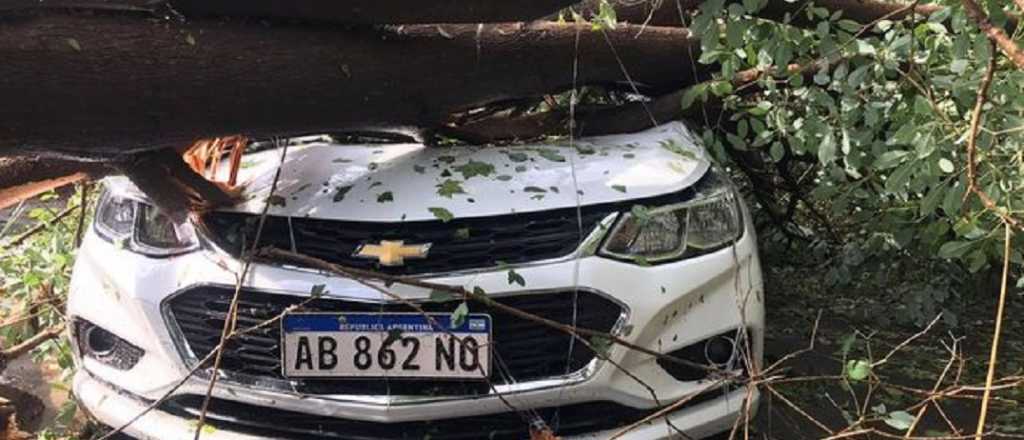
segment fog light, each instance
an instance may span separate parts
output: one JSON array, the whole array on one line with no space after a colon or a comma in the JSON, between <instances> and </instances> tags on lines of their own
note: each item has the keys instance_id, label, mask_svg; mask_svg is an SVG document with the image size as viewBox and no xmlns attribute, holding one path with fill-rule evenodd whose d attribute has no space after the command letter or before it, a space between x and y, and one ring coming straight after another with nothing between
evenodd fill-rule
<instances>
[{"instance_id":1,"label":"fog light","mask_svg":"<svg viewBox=\"0 0 1024 440\"><path fill-rule=\"evenodd\" d=\"M90 358L119 370L128 370L135 366L144 354L144 350L131 344L108 331L88 321L77 319L75 323L75 339L79 354L82 358Z\"/></svg>"},{"instance_id":2,"label":"fog light","mask_svg":"<svg viewBox=\"0 0 1024 440\"><path fill-rule=\"evenodd\" d=\"M728 336L722 335L709 339L704 345L706 362L710 365L721 368L730 368L734 361L736 352L734 340Z\"/></svg>"},{"instance_id":3,"label":"fog light","mask_svg":"<svg viewBox=\"0 0 1024 440\"><path fill-rule=\"evenodd\" d=\"M117 345L117 338L111 333L96 326L88 326L84 331L83 339L85 342L84 352L89 353L95 356L105 356L111 354Z\"/></svg>"},{"instance_id":4,"label":"fog light","mask_svg":"<svg viewBox=\"0 0 1024 440\"><path fill-rule=\"evenodd\" d=\"M695 381L702 380L708 377L710 372L716 370L732 370L742 367L738 354L736 343L739 333L736 329L725 333L713 336L676 350L666 353L670 356L709 367L703 368L682 364L663 359L657 359L658 365L674 378L680 381Z\"/></svg>"}]
</instances>

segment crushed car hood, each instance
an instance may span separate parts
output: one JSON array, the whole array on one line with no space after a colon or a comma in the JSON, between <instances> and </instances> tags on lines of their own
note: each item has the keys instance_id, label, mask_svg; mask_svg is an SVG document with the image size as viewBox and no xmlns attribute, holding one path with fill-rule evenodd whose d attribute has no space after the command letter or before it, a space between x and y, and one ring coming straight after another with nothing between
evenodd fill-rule
<instances>
[{"instance_id":1,"label":"crushed car hood","mask_svg":"<svg viewBox=\"0 0 1024 440\"><path fill-rule=\"evenodd\" d=\"M546 143L496 147L458 146L444 147L415 144L337 144L324 141L314 141L288 147L273 198L270 191L281 159L281 149L271 149L244 155L238 175L243 201L223 211L261 213L269 197L269 215L304 216L338 220L384 222L427 220L447 217L477 217L538 211L651 197L681 190L695 183L711 165L706 152L682 123L673 122L638 133L581 138L570 144L568 138Z\"/></svg>"},{"instance_id":2,"label":"crushed car hood","mask_svg":"<svg viewBox=\"0 0 1024 440\"><path fill-rule=\"evenodd\" d=\"M637 133L577 139L570 148L567 138L554 143L498 147L428 147L418 144L346 145L315 143L289 147L269 212L273 215L300 216L345 220L371 221L426 220L450 214L456 217L473 217L545 210L649 197L680 190L694 183L710 166L709 158L682 123L675 122ZM245 157L238 178L247 200L229 210L257 213L262 211L281 157L280 150L269 150Z\"/></svg>"}]
</instances>

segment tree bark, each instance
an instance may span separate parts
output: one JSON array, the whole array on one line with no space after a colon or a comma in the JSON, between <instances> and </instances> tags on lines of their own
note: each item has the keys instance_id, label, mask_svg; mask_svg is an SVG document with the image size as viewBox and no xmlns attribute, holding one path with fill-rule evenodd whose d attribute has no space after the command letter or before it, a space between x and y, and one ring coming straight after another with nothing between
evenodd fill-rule
<instances>
[{"instance_id":1,"label":"tree bark","mask_svg":"<svg viewBox=\"0 0 1024 440\"><path fill-rule=\"evenodd\" d=\"M297 19L348 24L412 24L435 23L484 23L534 20L571 4L577 0L433 0L427 3L414 0L293 0L286 1L268 0L47 0L6 0L0 7L0 11L22 9L63 8L102 10L145 11L157 14L181 15L188 18L216 16L285 19Z\"/></svg>"},{"instance_id":2,"label":"tree bark","mask_svg":"<svg viewBox=\"0 0 1024 440\"><path fill-rule=\"evenodd\" d=\"M108 165L96 162L85 162L55 158L37 157L10 157L0 159L0 209L3 209L21 201L45 192L83 179L103 177L111 171Z\"/></svg>"},{"instance_id":3,"label":"tree bark","mask_svg":"<svg viewBox=\"0 0 1024 440\"><path fill-rule=\"evenodd\" d=\"M482 25L417 25L378 30L346 30L323 26L265 26L261 24L197 20L187 23L147 20L137 15L124 13L85 15L48 10L44 13L9 17L0 26L0 93L6 104L0 107L0 154L19 148L95 156L188 145L197 138L241 133L252 136L283 135L381 125L433 126L444 121L449 113L499 100L552 93L573 84L573 62L578 57L577 85L625 83L620 61L635 82L659 88L678 87L697 82L692 66L700 44L685 28L648 28L637 38L637 27L628 26L603 34L582 26L547 23Z\"/></svg>"}]
</instances>

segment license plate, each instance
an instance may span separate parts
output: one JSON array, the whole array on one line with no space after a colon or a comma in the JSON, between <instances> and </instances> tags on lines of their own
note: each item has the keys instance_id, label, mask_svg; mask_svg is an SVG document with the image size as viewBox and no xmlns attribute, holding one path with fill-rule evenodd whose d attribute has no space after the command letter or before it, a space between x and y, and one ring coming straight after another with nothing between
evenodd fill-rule
<instances>
[{"instance_id":1,"label":"license plate","mask_svg":"<svg viewBox=\"0 0 1024 440\"><path fill-rule=\"evenodd\" d=\"M460 326L452 328L450 314L382 314L364 313L308 314L299 313L285 315L282 320L282 360L284 376L292 378L310 377L363 378L407 378L484 379L490 376L491 360L491 317L484 314L469 314Z\"/></svg>"}]
</instances>

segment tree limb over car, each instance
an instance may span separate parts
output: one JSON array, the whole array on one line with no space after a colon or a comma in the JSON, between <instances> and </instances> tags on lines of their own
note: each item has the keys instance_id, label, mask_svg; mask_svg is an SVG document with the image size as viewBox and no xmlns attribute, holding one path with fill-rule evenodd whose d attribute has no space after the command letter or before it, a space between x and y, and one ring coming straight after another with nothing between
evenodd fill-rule
<instances>
[{"instance_id":1,"label":"tree limb over car","mask_svg":"<svg viewBox=\"0 0 1024 440\"><path fill-rule=\"evenodd\" d=\"M406 0L343 2L307 0L287 3L264 1L56 0L42 6L34 1L14 1L0 8L0 93L8 104L0 108L0 155L39 155L77 161L133 163L162 149L181 150L198 139L238 134L256 137L282 136L377 126L408 126L479 142L522 139L567 132L568 113L557 108L545 113L515 111L509 118L493 117L464 124L454 116L474 110L505 107L509 101L541 102L542 97L576 86L595 86L649 96L651 103L623 102L581 109L575 128L583 133L636 131L654 123L719 110L698 105L685 111L677 105L690 87L709 81L719 66L700 64L700 36L682 26L690 12L705 3L695 0L648 2L612 1L619 24L592 31L591 24L552 21L563 6L586 19L600 12L599 1L536 0L521 2L446 0L427 10L411 7ZM936 13L938 6L867 0L823 0L813 5L863 23ZM795 26L811 25L805 2L768 1L755 16ZM196 198L225 203L222 193L187 185L174 207L197 206ZM169 187L196 180L184 177ZM159 169L182 170L177 164Z\"/></svg>"}]
</instances>

